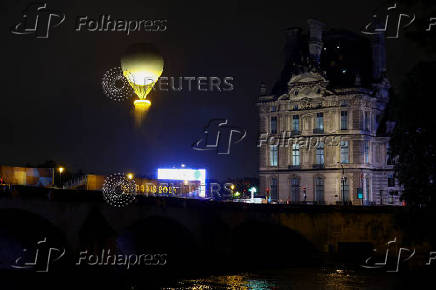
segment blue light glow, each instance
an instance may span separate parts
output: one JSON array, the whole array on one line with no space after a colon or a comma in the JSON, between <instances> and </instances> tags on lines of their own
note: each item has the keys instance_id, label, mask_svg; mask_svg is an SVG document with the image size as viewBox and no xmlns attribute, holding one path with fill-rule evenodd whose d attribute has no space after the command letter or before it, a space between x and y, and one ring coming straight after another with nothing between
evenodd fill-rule
<instances>
[{"instance_id":1,"label":"blue light glow","mask_svg":"<svg viewBox=\"0 0 436 290\"><path fill-rule=\"evenodd\" d=\"M185 168L181 169L166 169L158 168L158 179L171 180L196 181L200 181L200 192L199 197L206 197L206 182L205 184L206 176L206 169L189 169Z\"/></svg>"}]
</instances>

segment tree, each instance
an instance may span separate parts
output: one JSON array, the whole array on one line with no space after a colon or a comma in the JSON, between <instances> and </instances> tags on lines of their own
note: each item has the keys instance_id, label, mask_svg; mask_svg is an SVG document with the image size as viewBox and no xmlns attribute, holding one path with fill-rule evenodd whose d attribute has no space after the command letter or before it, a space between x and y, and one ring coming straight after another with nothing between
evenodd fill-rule
<instances>
[{"instance_id":1,"label":"tree","mask_svg":"<svg viewBox=\"0 0 436 290\"><path fill-rule=\"evenodd\" d=\"M436 62L420 63L408 74L399 94L392 98L392 118L396 123L390 142L390 148L392 156L396 156L397 160L395 167L396 174L399 181L404 187L404 191L402 197L409 205L420 207L425 206L432 207L436 207L436 150L435 141L436 131L435 110L433 98L436 98L434 82L434 75L436 72Z\"/></svg>"}]
</instances>

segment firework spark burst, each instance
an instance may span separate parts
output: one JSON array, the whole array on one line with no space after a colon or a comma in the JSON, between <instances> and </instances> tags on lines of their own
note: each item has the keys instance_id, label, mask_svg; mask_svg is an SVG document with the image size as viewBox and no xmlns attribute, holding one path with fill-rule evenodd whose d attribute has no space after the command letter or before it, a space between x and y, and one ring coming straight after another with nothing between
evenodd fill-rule
<instances>
[{"instance_id":1,"label":"firework spark burst","mask_svg":"<svg viewBox=\"0 0 436 290\"><path fill-rule=\"evenodd\" d=\"M134 92L128 81L123 74L120 67L115 67L105 72L102 78L102 88L105 95L112 100L117 102L121 102L125 101L134 95Z\"/></svg>"},{"instance_id":2,"label":"firework spark burst","mask_svg":"<svg viewBox=\"0 0 436 290\"><path fill-rule=\"evenodd\" d=\"M115 173L110 175L106 177L103 186L103 196L106 202L116 207L123 207L127 205L132 202L135 198L136 192L136 183L134 179L129 179L126 174L119 173Z\"/></svg>"}]
</instances>

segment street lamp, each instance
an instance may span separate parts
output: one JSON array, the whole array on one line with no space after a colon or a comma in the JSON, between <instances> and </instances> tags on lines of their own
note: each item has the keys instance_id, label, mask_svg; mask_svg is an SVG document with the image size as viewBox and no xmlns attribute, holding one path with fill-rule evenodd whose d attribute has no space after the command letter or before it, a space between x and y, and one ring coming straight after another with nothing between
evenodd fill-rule
<instances>
[{"instance_id":1,"label":"street lamp","mask_svg":"<svg viewBox=\"0 0 436 290\"><path fill-rule=\"evenodd\" d=\"M63 167L59 167L58 169L59 173L60 186L62 186L62 173L63 173L65 169Z\"/></svg>"},{"instance_id":2,"label":"street lamp","mask_svg":"<svg viewBox=\"0 0 436 290\"><path fill-rule=\"evenodd\" d=\"M134 178L134 174L132 173L128 173L127 176L128 179L131 180Z\"/></svg>"},{"instance_id":3,"label":"street lamp","mask_svg":"<svg viewBox=\"0 0 436 290\"><path fill-rule=\"evenodd\" d=\"M251 200L254 201L254 196L257 191L255 187L254 186L249 189L249 190L251 194Z\"/></svg>"}]
</instances>

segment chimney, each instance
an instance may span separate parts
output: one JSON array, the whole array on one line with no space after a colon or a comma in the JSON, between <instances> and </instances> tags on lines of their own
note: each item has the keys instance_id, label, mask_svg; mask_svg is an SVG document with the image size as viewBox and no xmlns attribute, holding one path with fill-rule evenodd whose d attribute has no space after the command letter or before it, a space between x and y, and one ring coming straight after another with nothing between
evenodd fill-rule
<instances>
[{"instance_id":1,"label":"chimney","mask_svg":"<svg viewBox=\"0 0 436 290\"><path fill-rule=\"evenodd\" d=\"M260 94L261 96L265 96L267 93L267 85L265 83L261 82L260 87Z\"/></svg>"},{"instance_id":2,"label":"chimney","mask_svg":"<svg viewBox=\"0 0 436 290\"><path fill-rule=\"evenodd\" d=\"M386 71L386 57L385 48L384 33L381 32L374 35L371 40L372 53L373 65L373 80L376 82L382 81L381 80L383 76ZM379 26L378 24L377 27Z\"/></svg>"},{"instance_id":3,"label":"chimney","mask_svg":"<svg viewBox=\"0 0 436 290\"><path fill-rule=\"evenodd\" d=\"M320 60L321 52L323 47L322 36L323 30L325 25L322 22L312 19L307 20L309 27L309 52L311 60L314 61L316 65L320 65Z\"/></svg>"},{"instance_id":4,"label":"chimney","mask_svg":"<svg viewBox=\"0 0 436 290\"><path fill-rule=\"evenodd\" d=\"M285 48L286 61L295 62L299 60L300 56L301 44L301 33L302 29L298 27L291 27L286 30L286 34L287 38Z\"/></svg>"}]
</instances>

